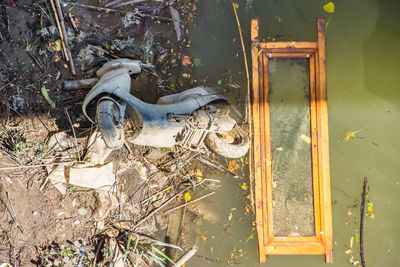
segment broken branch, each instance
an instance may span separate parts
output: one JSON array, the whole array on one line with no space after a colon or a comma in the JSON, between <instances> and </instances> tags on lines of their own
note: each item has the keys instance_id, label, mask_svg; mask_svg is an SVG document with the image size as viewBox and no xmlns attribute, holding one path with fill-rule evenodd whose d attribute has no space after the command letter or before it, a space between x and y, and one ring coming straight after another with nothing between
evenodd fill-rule
<instances>
[{"instance_id":1,"label":"broken branch","mask_svg":"<svg viewBox=\"0 0 400 267\"><path fill-rule=\"evenodd\" d=\"M167 205L178 196L183 193L185 193L188 189L189 191L189 187L187 187L185 188L170 198L165 202L157 208L155 209L146 216L140 220L135 224L134 229L138 227L141 224L151 217L160 210Z\"/></svg>"},{"instance_id":2,"label":"broken branch","mask_svg":"<svg viewBox=\"0 0 400 267\"><path fill-rule=\"evenodd\" d=\"M364 179L364 180L362 196L361 209L360 235L360 254L362 266L365 267L364 252L363 248L364 226L364 219L365 215L364 213L365 207L364 209L365 204L366 192L367 184L368 180L366 176Z\"/></svg>"}]
</instances>

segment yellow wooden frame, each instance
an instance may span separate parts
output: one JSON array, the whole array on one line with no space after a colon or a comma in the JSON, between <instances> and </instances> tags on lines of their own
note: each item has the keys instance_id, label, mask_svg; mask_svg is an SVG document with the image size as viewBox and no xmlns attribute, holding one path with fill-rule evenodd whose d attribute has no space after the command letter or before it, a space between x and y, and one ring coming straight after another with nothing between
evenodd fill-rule
<instances>
[{"instance_id":1,"label":"yellow wooden frame","mask_svg":"<svg viewBox=\"0 0 400 267\"><path fill-rule=\"evenodd\" d=\"M332 251L332 226L331 203L329 159L329 149L327 101L325 42L325 18L317 18L318 42L260 42L258 38L259 23L257 19L252 19L251 26L252 80L251 103L250 107L252 136L252 157L250 167L250 175L254 177L255 189L256 226L259 248L259 262L265 262L265 256L275 254L325 254L325 259L327 263L333 262ZM272 158L270 148L270 121L268 71L268 59L277 58L308 58L310 71L310 112L312 159L313 192L314 200L314 219L315 235L300 237L278 237L273 235L272 190Z\"/></svg>"}]
</instances>

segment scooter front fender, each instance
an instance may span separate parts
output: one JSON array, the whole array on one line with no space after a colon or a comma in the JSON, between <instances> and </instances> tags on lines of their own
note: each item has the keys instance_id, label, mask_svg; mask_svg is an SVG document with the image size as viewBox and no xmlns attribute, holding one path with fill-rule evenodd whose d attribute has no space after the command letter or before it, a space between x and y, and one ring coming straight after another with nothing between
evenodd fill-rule
<instances>
[{"instance_id":1,"label":"scooter front fender","mask_svg":"<svg viewBox=\"0 0 400 267\"><path fill-rule=\"evenodd\" d=\"M127 69L117 69L108 72L102 76L95 86L92 88L86 96L83 102L82 109L83 114L93 123L96 123L87 115L87 105L98 96L106 93L110 94L114 94L114 91L118 88L128 93L129 94L131 83L131 79L129 73Z\"/></svg>"}]
</instances>

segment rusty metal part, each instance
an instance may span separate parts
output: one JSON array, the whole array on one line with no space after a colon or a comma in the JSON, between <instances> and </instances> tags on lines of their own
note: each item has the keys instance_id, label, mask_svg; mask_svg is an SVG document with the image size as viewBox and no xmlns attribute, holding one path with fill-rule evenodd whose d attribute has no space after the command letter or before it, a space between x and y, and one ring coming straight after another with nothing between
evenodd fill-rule
<instances>
[{"instance_id":1,"label":"rusty metal part","mask_svg":"<svg viewBox=\"0 0 400 267\"><path fill-rule=\"evenodd\" d=\"M89 78L91 79L73 80L68 80L64 81L64 89L67 90L76 90L80 89L91 88L97 83L99 79L97 78Z\"/></svg>"}]
</instances>

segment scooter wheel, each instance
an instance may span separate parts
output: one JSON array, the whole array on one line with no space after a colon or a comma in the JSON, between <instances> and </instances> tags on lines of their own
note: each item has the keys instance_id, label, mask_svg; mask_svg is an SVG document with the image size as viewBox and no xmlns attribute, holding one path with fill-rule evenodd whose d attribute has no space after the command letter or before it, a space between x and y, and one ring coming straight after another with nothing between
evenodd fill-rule
<instances>
[{"instance_id":1,"label":"scooter wheel","mask_svg":"<svg viewBox=\"0 0 400 267\"><path fill-rule=\"evenodd\" d=\"M229 158L239 158L245 155L249 149L249 138L245 131L239 126L235 125L231 132L234 136L234 143L229 143L222 137L215 133L209 133L206 137L205 142L208 147L216 153L222 156Z\"/></svg>"},{"instance_id":2,"label":"scooter wheel","mask_svg":"<svg viewBox=\"0 0 400 267\"><path fill-rule=\"evenodd\" d=\"M124 142L124 130L122 126L118 125L119 112L119 108L113 101L109 100L104 100L98 103L96 116L98 127L102 135L104 141L108 148L114 150L118 150L123 146Z\"/></svg>"}]
</instances>

